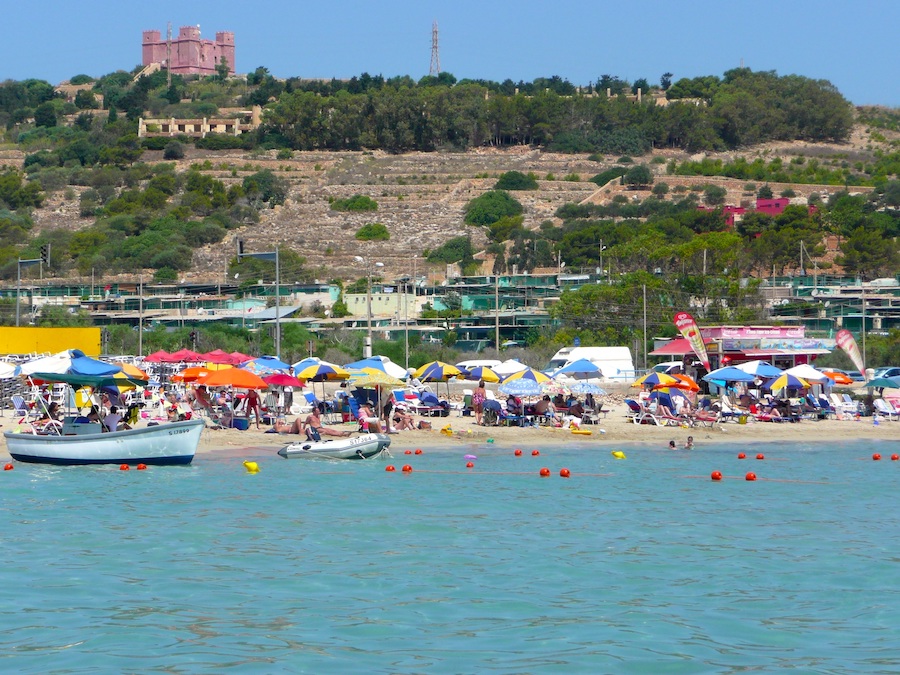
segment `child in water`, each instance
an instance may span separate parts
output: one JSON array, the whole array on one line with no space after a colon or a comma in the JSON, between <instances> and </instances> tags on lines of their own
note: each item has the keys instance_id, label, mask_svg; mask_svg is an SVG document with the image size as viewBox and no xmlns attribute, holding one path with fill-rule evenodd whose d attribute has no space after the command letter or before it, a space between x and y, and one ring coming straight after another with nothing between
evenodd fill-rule
<instances>
[{"instance_id":1,"label":"child in water","mask_svg":"<svg viewBox=\"0 0 900 675\"><path fill-rule=\"evenodd\" d=\"M674 440L670 440L668 446L669 449L676 449L676 444Z\"/></svg>"},{"instance_id":2,"label":"child in water","mask_svg":"<svg viewBox=\"0 0 900 675\"><path fill-rule=\"evenodd\" d=\"M694 445L693 437L692 436L688 436L687 440L684 446L684 449L693 449Z\"/></svg>"}]
</instances>

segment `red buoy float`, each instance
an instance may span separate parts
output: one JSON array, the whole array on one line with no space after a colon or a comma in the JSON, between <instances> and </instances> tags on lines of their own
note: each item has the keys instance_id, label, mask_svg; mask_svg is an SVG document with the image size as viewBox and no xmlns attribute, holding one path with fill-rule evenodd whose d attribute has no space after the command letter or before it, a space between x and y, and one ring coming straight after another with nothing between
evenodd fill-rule
<instances>
[{"instance_id":1,"label":"red buoy float","mask_svg":"<svg viewBox=\"0 0 900 675\"><path fill-rule=\"evenodd\" d=\"M892 454L891 459L892 461L896 461L900 460L900 455L896 454Z\"/></svg>"},{"instance_id":2,"label":"red buoy float","mask_svg":"<svg viewBox=\"0 0 900 675\"><path fill-rule=\"evenodd\" d=\"M711 480L716 481L721 481L723 477L722 473L719 471L713 471L711 474Z\"/></svg>"},{"instance_id":3,"label":"red buoy float","mask_svg":"<svg viewBox=\"0 0 900 675\"><path fill-rule=\"evenodd\" d=\"M472 468L474 467L474 463L470 461L471 462L467 462L466 467L467 468Z\"/></svg>"},{"instance_id":4,"label":"red buoy float","mask_svg":"<svg viewBox=\"0 0 900 675\"><path fill-rule=\"evenodd\" d=\"M413 469L412 469L411 465L405 464L407 465L403 465L402 470L402 472L407 473L412 472Z\"/></svg>"},{"instance_id":5,"label":"red buoy float","mask_svg":"<svg viewBox=\"0 0 900 675\"><path fill-rule=\"evenodd\" d=\"M765 458L764 454L760 453L756 455L756 459L759 460L764 460Z\"/></svg>"},{"instance_id":6,"label":"red buoy float","mask_svg":"<svg viewBox=\"0 0 900 675\"><path fill-rule=\"evenodd\" d=\"M750 472L746 474L745 479L745 480L750 481L756 481L757 477L755 473L751 472Z\"/></svg>"},{"instance_id":7,"label":"red buoy float","mask_svg":"<svg viewBox=\"0 0 900 675\"><path fill-rule=\"evenodd\" d=\"M416 455L420 455L424 452L420 449L416 449L414 454Z\"/></svg>"},{"instance_id":8,"label":"red buoy float","mask_svg":"<svg viewBox=\"0 0 900 675\"><path fill-rule=\"evenodd\" d=\"M4 471L9 471L14 469L14 465L11 463L6 463L4 466Z\"/></svg>"},{"instance_id":9,"label":"red buoy float","mask_svg":"<svg viewBox=\"0 0 900 675\"><path fill-rule=\"evenodd\" d=\"M120 468L121 471L126 471L130 470L130 468L128 464L121 464L119 468Z\"/></svg>"},{"instance_id":10,"label":"red buoy float","mask_svg":"<svg viewBox=\"0 0 900 675\"><path fill-rule=\"evenodd\" d=\"M545 467L540 469L539 475L542 477L549 477L550 475L550 469Z\"/></svg>"},{"instance_id":11,"label":"red buoy float","mask_svg":"<svg viewBox=\"0 0 900 675\"><path fill-rule=\"evenodd\" d=\"M567 468L562 468L559 473L560 476L564 478L569 478L571 474L570 475L570 470Z\"/></svg>"},{"instance_id":12,"label":"red buoy float","mask_svg":"<svg viewBox=\"0 0 900 675\"><path fill-rule=\"evenodd\" d=\"M742 452L737 455L738 460L739 459L741 459L741 460L746 458L746 454Z\"/></svg>"},{"instance_id":13,"label":"red buoy float","mask_svg":"<svg viewBox=\"0 0 900 675\"><path fill-rule=\"evenodd\" d=\"M877 461L881 460L881 455L878 453L876 453L872 455L872 459L875 461Z\"/></svg>"},{"instance_id":14,"label":"red buoy float","mask_svg":"<svg viewBox=\"0 0 900 675\"><path fill-rule=\"evenodd\" d=\"M517 449L514 451L514 455L518 457L523 455L521 449Z\"/></svg>"},{"instance_id":15,"label":"red buoy float","mask_svg":"<svg viewBox=\"0 0 900 675\"><path fill-rule=\"evenodd\" d=\"M406 455L411 455L412 453L412 451L408 449L404 451L405 456Z\"/></svg>"},{"instance_id":16,"label":"red buoy float","mask_svg":"<svg viewBox=\"0 0 900 675\"><path fill-rule=\"evenodd\" d=\"M539 456L540 454L540 452L536 449L532 451L531 455L534 456Z\"/></svg>"},{"instance_id":17,"label":"red buoy float","mask_svg":"<svg viewBox=\"0 0 900 675\"><path fill-rule=\"evenodd\" d=\"M147 469L147 465L142 463L139 463L136 467L137 470L145 470Z\"/></svg>"},{"instance_id":18,"label":"red buoy float","mask_svg":"<svg viewBox=\"0 0 900 675\"><path fill-rule=\"evenodd\" d=\"M385 467L385 471L388 472L393 472L396 470L394 466L392 465L388 465Z\"/></svg>"}]
</instances>

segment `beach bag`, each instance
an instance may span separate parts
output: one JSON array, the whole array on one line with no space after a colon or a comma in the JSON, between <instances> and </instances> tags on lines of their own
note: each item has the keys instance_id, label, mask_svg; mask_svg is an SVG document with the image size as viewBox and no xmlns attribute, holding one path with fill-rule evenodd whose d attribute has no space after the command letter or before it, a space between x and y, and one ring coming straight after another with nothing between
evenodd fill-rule
<instances>
[{"instance_id":1,"label":"beach bag","mask_svg":"<svg viewBox=\"0 0 900 675\"><path fill-rule=\"evenodd\" d=\"M418 425L418 429L423 430L431 430L432 426L431 422L422 420L423 421L419 421Z\"/></svg>"}]
</instances>

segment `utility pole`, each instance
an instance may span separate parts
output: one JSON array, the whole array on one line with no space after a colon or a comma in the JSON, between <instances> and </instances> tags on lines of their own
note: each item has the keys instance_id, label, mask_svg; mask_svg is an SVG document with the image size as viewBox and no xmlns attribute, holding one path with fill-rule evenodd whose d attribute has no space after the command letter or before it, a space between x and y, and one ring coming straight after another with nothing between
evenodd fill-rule
<instances>
[{"instance_id":1,"label":"utility pole","mask_svg":"<svg viewBox=\"0 0 900 675\"><path fill-rule=\"evenodd\" d=\"M138 355L143 358L143 274L140 275L139 290L139 317L138 332L139 344Z\"/></svg>"},{"instance_id":2,"label":"utility pole","mask_svg":"<svg viewBox=\"0 0 900 675\"><path fill-rule=\"evenodd\" d=\"M494 294L495 304L495 346L499 355L500 345L500 338L499 295L499 274L495 274Z\"/></svg>"},{"instance_id":3,"label":"utility pole","mask_svg":"<svg viewBox=\"0 0 900 675\"><path fill-rule=\"evenodd\" d=\"M172 35L171 20L167 24L167 33L166 56L167 82L167 89L171 89L171 49Z\"/></svg>"}]
</instances>

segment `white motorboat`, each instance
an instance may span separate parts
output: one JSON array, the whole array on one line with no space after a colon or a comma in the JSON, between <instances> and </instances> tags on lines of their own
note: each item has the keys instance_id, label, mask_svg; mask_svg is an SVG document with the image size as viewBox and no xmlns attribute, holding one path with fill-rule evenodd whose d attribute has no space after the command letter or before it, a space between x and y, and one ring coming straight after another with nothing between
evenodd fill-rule
<instances>
[{"instance_id":1,"label":"white motorboat","mask_svg":"<svg viewBox=\"0 0 900 675\"><path fill-rule=\"evenodd\" d=\"M355 437L339 438L315 441L302 441L289 444L278 451L279 455L285 458L295 458L299 457L312 458L341 459L357 460L374 458L386 453L391 441L390 437L385 434L370 433Z\"/></svg>"},{"instance_id":2,"label":"white motorboat","mask_svg":"<svg viewBox=\"0 0 900 675\"><path fill-rule=\"evenodd\" d=\"M7 448L13 459L23 462L63 465L112 464L180 465L190 464L196 452L205 423L199 419L111 432L101 432L100 423L69 426L64 423L62 432L48 435L10 431L4 432Z\"/></svg>"}]
</instances>

